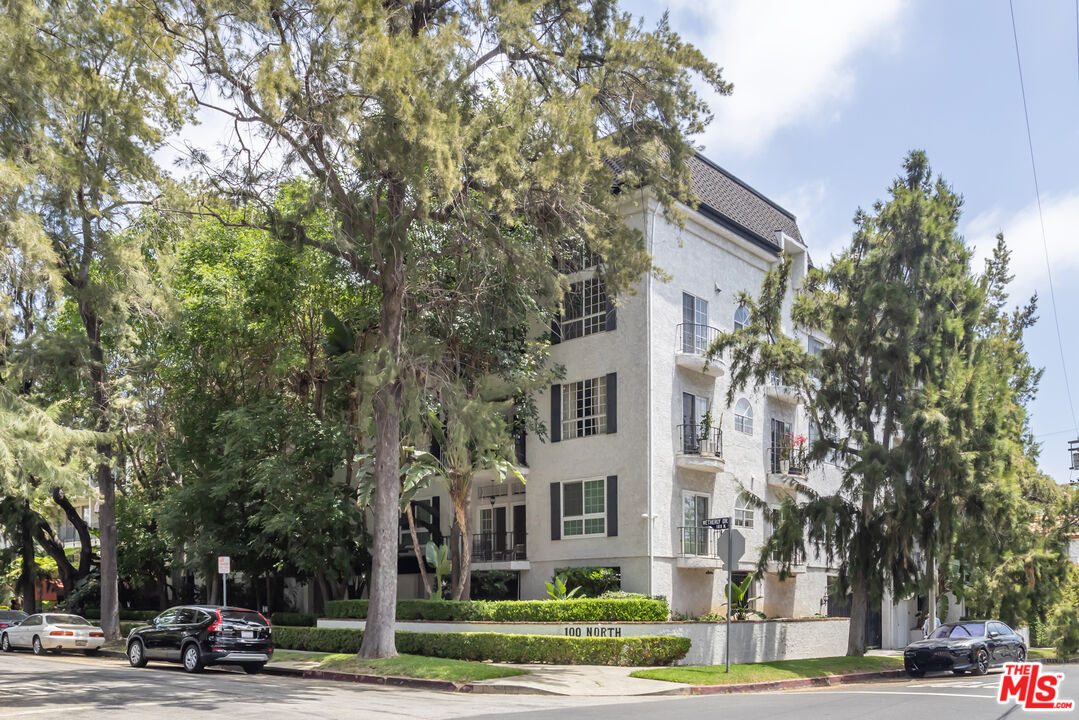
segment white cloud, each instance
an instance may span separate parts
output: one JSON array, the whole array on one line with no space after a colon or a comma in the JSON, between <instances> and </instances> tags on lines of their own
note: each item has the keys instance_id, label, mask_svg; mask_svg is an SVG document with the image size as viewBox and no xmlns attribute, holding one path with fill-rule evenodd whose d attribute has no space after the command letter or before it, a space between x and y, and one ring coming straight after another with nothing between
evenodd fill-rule
<instances>
[{"instance_id":1,"label":"white cloud","mask_svg":"<svg viewBox=\"0 0 1079 720\"><path fill-rule=\"evenodd\" d=\"M855 85L856 62L864 51L895 46L904 7L902 0L716 0L711 1L671 0L672 14L678 16L673 24L709 58L724 68L724 77L735 84L734 95L728 99L715 98L712 103L716 118L702 140L712 154L753 153L782 128L812 120L834 121Z\"/></svg>"},{"instance_id":2,"label":"white cloud","mask_svg":"<svg viewBox=\"0 0 1079 720\"><path fill-rule=\"evenodd\" d=\"M1036 201L1009 216L997 208L974 217L962 228L967 241L975 250L974 268L979 271L995 244L995 235L1002 231L1006 242L1011 251L1011 270L1015 277L1010 293L1012 301L1023 302L1036 291L1042 299L1041 306L1048 312L1048 273ZM1055 289L1059 296L1063 289L1072 292L1075 278L1079 270L1079 232L1079 187L1067 193L1043 196L1042 207L1045 224L1045 236Z\"/></svg>"}]
</instances>

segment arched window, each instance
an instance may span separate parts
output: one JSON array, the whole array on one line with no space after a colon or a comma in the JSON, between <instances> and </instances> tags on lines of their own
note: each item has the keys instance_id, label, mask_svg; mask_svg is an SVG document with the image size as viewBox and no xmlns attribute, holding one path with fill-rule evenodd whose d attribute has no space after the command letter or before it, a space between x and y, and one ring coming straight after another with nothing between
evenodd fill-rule
<instances>
[{"instance_id":1,"label":"arched window","mask_svg":"<svg viewBox=\"0 0 1079 720\"><path fill-rule=\"evenodd\" d=\"M744 306L740 306L735 310L734 321L734 329L737 330L742 329L748 325L750 318L749 310Z\"/></svg>"},{"instance_id":2,"label":"arched window","mask_svg":"<svg viewBox=\"0 0 1079 720\"><path fill-rule=\"evenodd\" d=\"M749 498L745 493L740 493L736 502L734 514L734 523L735 527L754 528L754 516L755 512L754 507L750 502Z\"/></svg>"},{"instance_id":3,"label":"arched window","mask_svg":"<svg viewBox=\"0 0 1079 720\"><path fill-rule=\"evenodd\" d=\"M736 404L734 411L734 424L735 430L748 434L753 434L753 412L752 407L746 398L741 398Z\"/></svg>"}]
</instances>

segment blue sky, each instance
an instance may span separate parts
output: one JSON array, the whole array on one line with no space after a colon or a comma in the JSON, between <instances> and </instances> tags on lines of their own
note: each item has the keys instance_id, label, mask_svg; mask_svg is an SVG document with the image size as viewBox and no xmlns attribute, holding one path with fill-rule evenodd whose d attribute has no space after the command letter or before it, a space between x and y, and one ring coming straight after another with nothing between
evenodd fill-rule
<instances>
[{"instance_id":1,"label":"blue sky","mask_svg":"<svg viewBox=\"0 0 1079 720\"><path fill-rule=\"evenodd\" d=\"M698 141L706 155L795 213L816 262L821 263L849 239L854 211L882 197L909 149L925 149L936 172L943 175L966 200L961 232L975 249L978 265L1000 230L1013 251L1014 299L1040 294L1040 321L1027 335L1032 362L1046 370L1038 396L1030 408L1033 431L1043 446L1040 467L1062 483L1079 476L1068 469L1067 441L1078 436L1065 388L1064 366L1054 324L1023 113L1008 0L957 1L847 0L674 0L655 2L632 0L626 8L652 23L668 8L672 27L725 69L725 78L735 84L734 95L712 101L716 121ZM1079 124L1079 54L1075 0L1015 0L1015 15L1064 353L1074 402L1079 405Z\"/></svg>"}]
</instances>

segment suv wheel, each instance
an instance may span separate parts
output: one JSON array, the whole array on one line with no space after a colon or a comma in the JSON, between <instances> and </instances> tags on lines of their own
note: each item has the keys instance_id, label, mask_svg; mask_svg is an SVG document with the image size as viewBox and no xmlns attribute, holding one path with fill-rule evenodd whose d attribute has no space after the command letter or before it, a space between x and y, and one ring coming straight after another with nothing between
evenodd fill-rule
<instances>
[{"instance_id":1,"label":"suv wheel","mask_svg":"<svg viewBox=\"0 0 1079 720\"><path fill-rule=\"evenodd\" d=\"M5 652L12 652L13 650L9 640L8 636L5 632L0 638L0 648Z\"/></svg>"},{"instance_id":2,"label":"suv wheel","mask_svg":"<svg viewBox=\"0 0 1079 720\"><path fill-rule=\"evenodd\" d=\"M136 639L131 642L127 649L127 654L131 667L142 668L147 664L147 659L142 641Z\"/></svg>"},{"instance_id":3,"label":"suv wheel","mask_svg":"<svg viewBox=\"0 0 1079 720\"><path fill-rule=\"evenodd\" d=\"M182 658L185 672L194 673L201 671L204 667L200 652L196 643L190 643L184 648Z\"/></svg>"},{"instance_id":4,"label":"suv wheel","mask_svg":"<svg viewBox=\"0 0 1079 720\"><path fill-rule=\"evenodd\" d=\"M252 675L260 673L264 667L265 663L246 663L242 665L243 669L247 674Z\"/></svg>"},{"instance_id":5,"label":"suv wheel","mask_svg":"<svg viewBox=\"0 0 1079 720\"><path fill-rule=\"evenodd\" d=\"M32 642L32 650L35 655L43 655L45 651L38 636L34 636Z\"/></svg>"}]
</instances>

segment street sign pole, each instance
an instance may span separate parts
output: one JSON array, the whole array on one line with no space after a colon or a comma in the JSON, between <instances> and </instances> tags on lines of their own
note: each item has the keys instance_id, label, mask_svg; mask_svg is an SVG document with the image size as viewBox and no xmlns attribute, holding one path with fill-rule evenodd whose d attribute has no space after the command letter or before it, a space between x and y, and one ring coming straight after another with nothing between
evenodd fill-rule
<instances>
[{"instance_id":1,"label":"street sign pole","mask_svg":"<svg viewBox=\"0 0 1079 720\"><path fill-rule=\"evenodd\" d=\"M218 568L222 578L222 605L227 607L227 576L231 569L229 556L218 556Z\"/></svg>"},{"instance_id":2,"label":"street sign pole","mask_svg":"<svg viewBox=\"0 0 1079 720\"><path fill-rule=\"evenodd\" d=\"M732 587L733 543L733 529L727 528L728 544L727 563L728 577L727 600L726 627L726 647L725 651L726 667L726 671L729 675L730 667L730 643L731 633Z\"/></svg>"}]
</instances>

